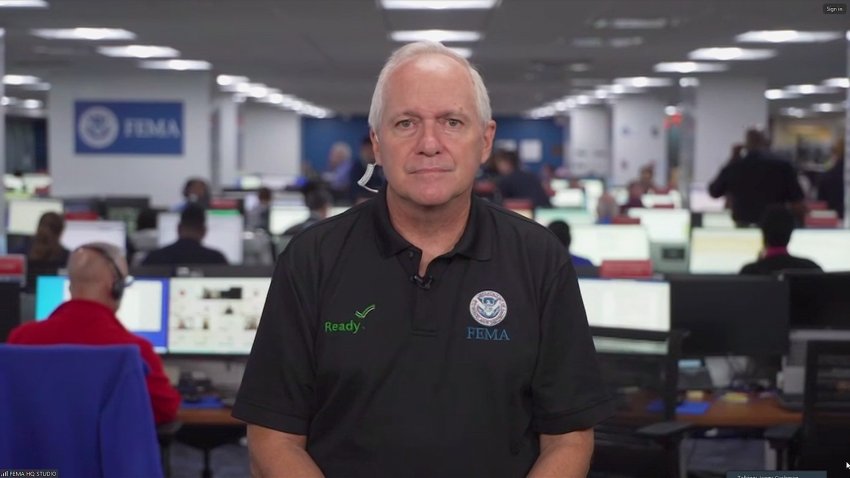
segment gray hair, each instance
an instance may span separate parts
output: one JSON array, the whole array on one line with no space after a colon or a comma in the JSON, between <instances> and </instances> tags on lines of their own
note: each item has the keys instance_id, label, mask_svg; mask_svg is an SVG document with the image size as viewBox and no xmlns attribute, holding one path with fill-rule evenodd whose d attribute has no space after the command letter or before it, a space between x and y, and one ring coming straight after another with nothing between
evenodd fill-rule
<instances>
[{"instance_id":1,"label":"gray hair","mask_svg":"<svg viewBox=\"0 0 850 478\"><path fill-rule=\"evenodd\" d=\"M408 44L396 50L389 58L380 72L372 98L368 121L370 128L377 132L382 119L387 82L392 73L405 62L417 56L428 54L438 54L446 56L456 61L466 68L470 75L474 92L475 105L480 120L484 125L492 119L492 114L488 92L481 76L475 68L471 65L467 59L438 42L422 41Z\"/></svg>"}]
</instances>

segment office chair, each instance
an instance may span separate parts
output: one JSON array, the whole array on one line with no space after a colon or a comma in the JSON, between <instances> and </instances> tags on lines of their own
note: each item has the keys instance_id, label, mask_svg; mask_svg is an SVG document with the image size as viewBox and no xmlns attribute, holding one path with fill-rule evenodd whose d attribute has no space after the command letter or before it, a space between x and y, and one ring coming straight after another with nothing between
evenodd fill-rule
<instances>
[{"instance_id":1,"label":"office chair","mask_svg":"<svg viewBox=\"0 0 850 478\"><path fill-rule=\"evenodd\" d=\"M619 400L618 409L614 416L595 427L595 446L590 477L602 477L607 475L654 478L681 476L683 469L679 454L680 444L691 425L675 422L677 399L678 362L680 355L682 335L679 331L657 332L591 327L604 379ZM648 350L645 344L652 344Z\"/></svg>"},{"instance_id":2,"label":"office chair","mask_svg":"<svg viewBox=\"0 0 850 478\"><path fill-rule=\"evenodd\" d=\"M0 462L8 469L56 469L62 477L162 477L162 469L152 410L144 376L143 365L138 348L131 345L109 346L82 346L78 345L38 346L2 345L0 349L0 421L3 425L3 432L0 436Z\"/></svg>"},{"instance_id":3,"label":"office chair","mask_svg":"<svg viewBox=\"0 0 850 478\"><path fill-rule=\"evenodd\" d=\"M787 425L770 428L765 435L772 447L777 450L777 469L816 470L827 470L828 476L839 476L847 472L846 463L850 456L850 364L850 341L810 341L807 345L803 416L802 425Z\"/></svg>"}]
</instances>

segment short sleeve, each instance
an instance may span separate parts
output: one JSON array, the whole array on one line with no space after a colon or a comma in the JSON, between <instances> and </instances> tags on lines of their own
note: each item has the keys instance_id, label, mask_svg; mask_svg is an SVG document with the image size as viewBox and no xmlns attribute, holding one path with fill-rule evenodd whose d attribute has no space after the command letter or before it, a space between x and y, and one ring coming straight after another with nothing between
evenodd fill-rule
<instances>
[{"instance_id":1,"label":"short sleeve","mask_svg":"<svg viewBox=\"0 0 850 478\"><path fill-rule=\"evenodd\" d=\"M590 428L612 414L614 403L604 384L598 365L574 268L569 262L558 268L543 299L543 310L541 320L541 339L536 367L532 381L533 419L532 426L535 431L542 434L560 434Z\"/></svg>"},{"instance_id":2,"label":"short sleeve","mask_svg":"<svg viewBox=\"0 0 850 478\"><path fill-rule=\"evenodd\" d=\"M302 253L295 254L290 246L279 258L234 408L232 414L235 418L254 424L292 434L306 435L314 412L315 396L314 330L311 325L315 312L315 295L306 284L310 282L303 267L297 267L292 257L296 255L306 256Z\"/></svg>"}]
</instances>

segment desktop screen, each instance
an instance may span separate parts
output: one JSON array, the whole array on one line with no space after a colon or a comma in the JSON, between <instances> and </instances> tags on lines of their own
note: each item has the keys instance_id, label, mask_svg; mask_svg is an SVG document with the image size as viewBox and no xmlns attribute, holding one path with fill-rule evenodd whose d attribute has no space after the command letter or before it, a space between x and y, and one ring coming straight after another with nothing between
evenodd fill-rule
<instances>
[{"instance_id":1,"label":"desktop screen","mask_svg":"<svg viewBox=\"0 0 850 478\"><path fill-rule=\"evenodd\" d=\"M654 209L630 208L627 216L640 218L641 224L647 231L650 241L655 243L684 244L689 241L691 215L689 211L684 209Z\"/></svg>"},{"instance_id":2,"label":"desktop screen","mask_svg":"<svg viewBox=\"0 0 850 478\"><path fill-rule=\"evenodd\" d=\"M650 260L650 249L648 236L646 230L640 225L588 225L572 227L571 231L572 241L570 250L573 254L587 258L596 266L600 266L603 260Z\"/></svg>"},{"instance_id":3,"label":"desktop screen","mask_svg":"<svg viewBox=\"0 0 850 478\"><path fill-rule=\"evenodd\" d=\"M692 232L689 269L691 273L700 274L737 274L745 264L755 261L762 247L762 238L759 229L713 229L695 228Z\"/></svg>"},{"instance_id":4,"label":"desktop screen","mask_svg":"<svg viewBox=\"0 0 850 478\"><path fill-rule=\"evenodd\" d=\"M309 218L310 212L306 206L292 205L286 205L276 204L272 206L269 219L269 230L272 234L279 235L283 234L289 228L305 221Z\"/></svg>"},{"instance_id":5,"label":"desktop screen","mask_svg":"<svg viewBox=\"0 0 850 478\"><path fill-rule=\"evenodd\" d=\"M169 290L169 323L168 346L169 353L178 354L204 354L247 355L250 351L263 308L271 280L267 278L172 278Z\"/></svg>"},{"instance_id":6,"label":"desktop screen","mask_svg":"<svg viewBox=\"0 0 850 478\"><path fill-rule=\"evenodd\" d=\"M590 326L655 331L668 331L670 327L670 293L669 284L665 282L625 280L585 279L581 277L578 281Z\"/></svg>"},{"instance_id":7,"label":"desktop screen","mask_svg":"<svg viewBox=\"0 0 850 478\"><path fill-rule=\"evenodd\" d=\"M45 212L55 212L62 215L64 210L62 201L58 199L16 199L8 201L8 225L7 234L30 235L34 235L36 231L39 219Z\"/></svg>"},{"instance_id":8,"label":"desktop screen","mask_svg":"<svg viewBox=\"0 0 850 478\"><path fill-rule=\"evenodd\" d=\"M168 279L162 278L136 278L126 289L119 308L116 315L121 323L131 332L150 341L158 353L164 353L167 345L167 324L163 321L167 316ZM38 276L37 281L35 302L35 319L39 321L44 320L61 304L70 299L69 284L68 278L64 276Z\"/></svg>"},{"instance_id":9,"label":"desktop screen","mask_svg":"<svg viewBox=\"0 0 850 478\"><path fill-rule=\"evenodd\" d=\"M731 215L731 211L718 211L714 212L704 212L701 216L701 227L707 229L732 229L736 227L736 225Z\"/></svg>"},{"instance_id":10,"label":"desktop screen","mask_svg":"<svg viewBox=\"0 0 850 478\"><path fill-rule=\"evenodd\" d=\"M567 208L537 208L534 212L534 217L535 221L547 227L552 221L560 220L565 222L572 227L583 225L593 225L595 222L593 215L585 209Z\"/></svg>"},{"instance_id":11,"label":"desktop screen","mask_svg":"<svg viewBox=\"0 0 850 478\"><path fill-rule=\"evenodd\" d=\"M556 190L554 196L549 200L553 207L564 208L585 208L585 194L584 190L576 188L570 188L568 189Z\"/></svg>"},{"instance_id":12,"label":"desktop screen","mask_svg":"<svg viewBox=\"0 0 850 478\"><path fill-rule=\"evenodd\" d=\"M689 191L688 201L689 203L689 209L694 212L721 212L725 210L726 206L726 200L724 197L716 198L712 198L704 186L694 186L693 184Z\"/></svg>"},{"instance_id":13,"label":"desktop screen","mask_svg":"<svg viewBox=\"0 0 850 478\"><path fill-rule=\"evenodd\" d=\"M128 233L135 232L136 221L138 216L141 211L150 207L150 197L125 197L111 196L103 199L102 202L105 218L109 220L115 220L124 222Z\"/></svg>"},{"instance_id":14,"label":"desktop screen","mask_svg":"<svg viewBox=\"0 0 850 478\"><path fill-rule=\"evenodd\" d=\"M207 233L202 242L204 246L218 250L225 256L229 264L241 264L243 260L243 218L238 213L234 214L227 213L222 215L220 211L214 213L208 210L207 219ZM169 213L159 213L157 225L159 247L164 247L176 241L178 237L177 232L180 217L179 213Z\"/></svg>"},{"instance_id":15,"label":"desktop screen","mask_svg":"<svg viewBox=\"0 0 850 478\"><path fill-rule=\"evenodd\" d=\"M114 245L125 254L126 242L126 238L125 223L118 221L78 221L70 220L65 222L65 228L60 239L61 245L68 249L72 250L87 243L96 242L103 242Z\"/></svg>"},{"instance_id":16,"label":"desktop screen","mask_svg":"<svg viewBox=\"0 0 850 478\"><path fill-rule=\"evenodd\" d=\"M803 257L815 261L825 272L833 272L850 271L850 230L842 229L798 229L793 232L788 248L789 253L795 256Z\"/></svg>"},{"instance_id":17,"label":"desktop screen","mask_svg":"<svg viewBox=\"0 0 850 478\"><path fill-rule=\"evenodd\" d=\"M673 190L666 194L645 194L640 198L645 207L649 208L658 207L665 207L682 208L682 203L681 196L677 191Z\"/></svg>"},{"instance_id":18,"label":"desktop screen","mask_svg":"<svg viewBox=\"0 0 850 478\"><path fill-rule=\"evenodd\" d=\"M790 320L792 328L801 329L837 329L850 330L850 283L850 273L831 273L807 272L799 271L786 273L783 279L788 283L790 299Z\"/></svg>"}]
</instances>

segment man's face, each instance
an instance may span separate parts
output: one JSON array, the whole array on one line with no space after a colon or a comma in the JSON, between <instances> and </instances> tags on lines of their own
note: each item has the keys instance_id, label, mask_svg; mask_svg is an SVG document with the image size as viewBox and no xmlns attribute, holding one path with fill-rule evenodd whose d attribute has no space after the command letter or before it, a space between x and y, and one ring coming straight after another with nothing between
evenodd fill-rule
<instances>
[{"instance_id":1,"label":"man's face","mask_svg":"<svg viewBox=\"0 0 850 478\"><path fill-rule=\"evenodd\" d=\"M470 193L477 170L490 154L496 124L490 121L485 127L478 116L471 78L464 67L451 58L436 54L427 54L413 58L397 68L388 80L381 123L373 133L372 141L377 164L382 166L388 183L388 195L424 207L442 206L455 199Z\"/></svg>"}]
</instances>

